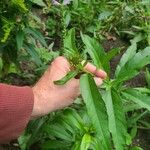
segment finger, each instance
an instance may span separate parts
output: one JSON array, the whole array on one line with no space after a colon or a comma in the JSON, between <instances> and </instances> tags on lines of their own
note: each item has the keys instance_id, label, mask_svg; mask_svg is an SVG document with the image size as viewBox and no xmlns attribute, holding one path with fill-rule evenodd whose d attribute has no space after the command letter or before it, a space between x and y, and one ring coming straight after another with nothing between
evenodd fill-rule
<instances>
[{"instance_id":1,"label":"finger","mask_svg":"<svg viewBox=\"0 0 150 150\"><path fill-rule=\"evenodd\" d=\"M100 86L103 82L104 81L100 78L96 77L94 77L95 82L97 86Z\"/></svg>"},{"instance_id":2,"label":"finger","mask_svg":"<svg viewBox=\"0 0 150 150\"><path fill-rule=\"evenodd\" d=\"M66 58L65 58L61 56L62 57L57 57L52 63L50 67L51 77L52 80L58 80L64 77L70 70L70 65Z\"/></svg>"},{"instance_id":3,"label":"finger","mask_svg":"<svg viewBox=\"0 0 150 150\"><path fill-rule=\"evenodd\" d=\"M60 56L56 58L55 58L51 65L53 67L54 65L55 69L56 69L56 68L60 70L65 72L65 73L69 71L70 71L70 65L68 61L65 57L61 56Z\"/></svg>"},{"instance_id":4,"label":"finger","mask_svg":"<svg viewBox=\"0 0 150 150\"><path fill-rule=\"evenodd\" d=\"M92 64L88 62L84 68L85 70L93 74L98 77L103 78L101 79L105 79L107 76L106 72L101 69L97 69L96 66L95 66Z\"/></svg>"}]
</instances>

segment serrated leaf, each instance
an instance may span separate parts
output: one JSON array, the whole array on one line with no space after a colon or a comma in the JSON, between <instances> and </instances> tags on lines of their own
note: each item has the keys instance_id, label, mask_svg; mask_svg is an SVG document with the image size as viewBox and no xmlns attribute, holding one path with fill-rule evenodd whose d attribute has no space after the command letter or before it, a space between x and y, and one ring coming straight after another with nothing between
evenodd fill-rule
<instances>
[{"instance_id":1,"label":"serrated leaf","mask_svg":"<svg viewBox=\"0 0 150 150\"><path fill-rule=\"evenodd\" d=\"M76 71L71 71L67 73L68 74L61 79L56 81L53 82L57 85L62 85L69 81L71 79L75 77L79 72L78 70L74 70Z\"/></svg>"},{"instance_id":2,"label":"serrated leaf","mask_svg":"<svg viewBox=\"0 0 150 150\"><path fill-rule=\"evenodd\" d=\"M96 67L101 68L107 68L103 63L102 65L103 59L105 56L106 55L102 47L103 46L100 46L98 42L94 39L89 37L89 36L81 34L81 36L82 40L86 47L86 50L89 54L93 61L96 66Z\"/></svg>"},{"instance_id":3,"label":"serrated leaf","mask_svg":"<svg viewBox=\"0 0 150 150\"><path fill-rule=\"evenodd\" d=\"M91 120L94 128L95 128L97 135L96 135L99 139L99 141L97 142L101 143L102 149L106 150L110 150L111 148L110 140L110 136L108 128L108 121L106 109L105 105L102 98L94 81L92 77L89 74L85 74L81 76L80 81L80 86L81 92L84 102L85 102L88 113Z\"/></svg>"},{"instance_id":4,"label":"serrated leaf","mask_svg":"<svg viewBox=\"0 0 150 150\"><path fill-rule=\"evenodd\" d=\"M24 39L24 33L21 29L20 31L18 31L16 36L17 48L19 50L22 48Z\"/></svg>"},{"instance_id":5,"label":"serrated leaf","mask_svg":"<svg viewBox=\"0 0 150 150\"><path fill-rule=\"evenodd\" d=\"M136 103L140 106L149 110L150 112L150 96L148 96L139 92L138 90L132 89L127 89L126 91L122 92L122 95L127 99L132 101Z\"/></svg>"},{"instance_id":6,"label":"serrated leaf","mask_svg":"<svg viewBox=\"0 0 150 150\"><path fill-rule=\"evenodd\" d=\"M43 46L48 47L45 40L43 36L38 30L31 28L25 28L24 31L24 33L32 35L32 36L40 42Z\"/></svg>"},{"instance_id":7,"label":"serrated leaf","mask_svg":"<svg viewBox=\"0 0 150 150\"><path fill-rule=\"evenodd\" d=\"M114 147L118 150L124 150L126 139L126 135L127 131L126 124L125 115L123 109L122 101L119 96L115 90L111 90L109 87L104 94L103 97L103 98L105 102L107 110L109 125L109 129L112 135L113 143L114 143Z\"/></svg>"}]
</instances>

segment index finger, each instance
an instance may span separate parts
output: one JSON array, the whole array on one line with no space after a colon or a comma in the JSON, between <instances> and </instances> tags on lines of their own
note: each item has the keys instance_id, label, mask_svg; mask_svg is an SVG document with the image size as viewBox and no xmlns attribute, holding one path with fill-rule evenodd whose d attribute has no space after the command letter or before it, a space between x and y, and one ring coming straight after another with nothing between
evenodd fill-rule
<instances>
[{"instance_id":1,"label":"index finger","mask_svg":"<svg viewBox=\"0 0 150 150\"><path fill-rule=\"evenodd\" d=\"M107 73L103 70L101 69L97 69L96 66L88 62L85 66L84 69L89 72L96 76L97 77L101 77L99 78L105 79L107 77Z\"/></svg>"}]
</instances>

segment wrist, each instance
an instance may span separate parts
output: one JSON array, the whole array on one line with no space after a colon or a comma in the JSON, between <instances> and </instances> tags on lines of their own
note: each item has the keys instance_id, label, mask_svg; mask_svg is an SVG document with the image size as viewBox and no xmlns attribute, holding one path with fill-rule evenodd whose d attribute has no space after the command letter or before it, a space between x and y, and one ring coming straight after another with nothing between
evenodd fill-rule
<instances>
[{"instance_id":1,"label":"wrist","mask_svg":"<svg viewBox=\"0 0 150 150\"><path fill-rule=\"evenodd\" d=\"M32 89L34 97L34 101L33 108L31 116L31 119L35 119L44 115L42 112L42 104L39 104L42 102L39 100L40 96L38 92L34 86Z\"/></svg>"}]
</instances>

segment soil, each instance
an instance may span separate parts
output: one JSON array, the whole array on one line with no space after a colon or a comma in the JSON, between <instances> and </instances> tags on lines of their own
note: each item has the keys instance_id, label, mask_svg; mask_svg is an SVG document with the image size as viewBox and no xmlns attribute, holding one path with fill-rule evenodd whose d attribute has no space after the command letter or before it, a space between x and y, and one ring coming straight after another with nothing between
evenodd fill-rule
<instances>
[{"instance_id":1,"label":"soil","mask_svg":"<svg viewBox=\"0 0 150 150\"><path fill-rule=\"evenodd\" d=\"M137 146L141 146L139 147L143 148L143 150L150 150L150 135L149 137L150 133L150 130L144 130L140 129L140 131L139 129L136 137L133 142L133 145Z\"/></svg>"}]
</instances>

